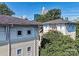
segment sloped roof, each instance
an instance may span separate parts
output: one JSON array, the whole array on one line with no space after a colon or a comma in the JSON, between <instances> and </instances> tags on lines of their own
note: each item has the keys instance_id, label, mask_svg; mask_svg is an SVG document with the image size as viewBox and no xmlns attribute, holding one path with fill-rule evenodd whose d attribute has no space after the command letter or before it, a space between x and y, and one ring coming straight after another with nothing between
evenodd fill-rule
<instances>
[{"instance_id":1,"label":"sloped roof","mask_svg":"<svg viewBox=\"0 0 79 59\"><path fill-rule=\"evenodd\" d=\"M4 25L8 24L21 25L40 25L40 23L33 21L23 19L16 17L3 15L0 15L0 24L4 24Z\"/></svg>"},{"instance_id":2,"label":"sloped roof","mask_svg":"<svg viewBox=\"0 0 79 59\"><path fill-rule=\"evenodd\" d=\"M57 20L53 20L46 22L42 23L45 24L54 24L65 23L75 23L67 20L59 19L55 19Z\"/></svg>"}]
</instances>

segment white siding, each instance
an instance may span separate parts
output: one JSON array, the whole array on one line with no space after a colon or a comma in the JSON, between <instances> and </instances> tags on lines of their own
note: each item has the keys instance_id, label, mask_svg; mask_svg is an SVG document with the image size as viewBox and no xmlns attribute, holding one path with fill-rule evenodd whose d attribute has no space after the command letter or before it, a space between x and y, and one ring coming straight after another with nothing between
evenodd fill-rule
<instances>
[{"instance_id":1,"label":"white siding","mask_svg":"<svg viewBox=\"0 0 79 59\"><path fill-rule=\"evenodd\" d=\"M51 27L50 26L48 23L47 25L43 25L43 33L45 33L49 31Z\"/></svg>"},{"instance_id":2,"label":"white siding","mask_svg":"<svg viewBox=\"0 0 79 59\"><path fill-rule=\"evenodd\" d=\"M66 25L64 24L58 24L57 27L57 31L59 31L65 35L66 35Z\"/></svg>"},{"instance_id":3,"label":"white siding","mask_svg":"<svg viewBox=\"0 0 79 59\"><path fill-rule=\"evenodd\" d=\"M43 25L43 32L45 33L49 31L50 30L55 30L59 31L65 35L66 35L67 31L66 26L65 24L53 24L55 25L51 24L53 25L45 24L47 25Z\"/></svg>"}]
</instances>

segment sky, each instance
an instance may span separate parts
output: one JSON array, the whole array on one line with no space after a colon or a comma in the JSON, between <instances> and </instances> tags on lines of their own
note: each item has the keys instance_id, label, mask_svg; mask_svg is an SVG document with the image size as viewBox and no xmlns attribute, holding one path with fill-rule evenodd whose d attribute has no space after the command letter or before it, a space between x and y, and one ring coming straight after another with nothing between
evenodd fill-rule
<instances>
[{"instance_id":1,"label":"sky","mask_svg":"<svg viewBox=\"0 0 79 59\"><path fill-rule=\"evenodd\" d=\"M29 20L33 20L34 18L34 14L41 14L42 8L43 7L45 7L45 10L55 9L53 8L61 9L61 11L62 15L60 16L64 17L68 17L70 19L68 20L73 20L77 18L78 16L79 18L79 2L6 2L6 3L10 9L14 11L15 12L15 16L20 16L18 17L22 16L26 16Z\"/></svg>"}]
</instances>

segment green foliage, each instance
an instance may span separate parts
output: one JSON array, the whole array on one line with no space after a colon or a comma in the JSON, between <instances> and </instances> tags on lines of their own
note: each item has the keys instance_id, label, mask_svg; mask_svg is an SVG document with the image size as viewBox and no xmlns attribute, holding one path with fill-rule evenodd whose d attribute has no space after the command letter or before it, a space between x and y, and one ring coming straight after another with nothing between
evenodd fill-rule
<instances>
[{"instance_id":1,"label":"green foliage","mask_svg":"<svg viewBox=\"0 0 79 59\"><path fill-rule=\"evenodd\" d=\"M61 18L61 10L59 9L53 9L49 10L46 14L46 16L49 20Z\"/></svg>"},{"instance_id":2,"label":"green foliage","mask_svg":"<svg viewBox=\"0 0 79 59\"><path fill-rule=\"evenodd\" d=\"M5 3L1 3L3 4L0 4L0 15L9 15L10 16L15 14Z\"/></svg>"},{"instance_id":3,"label":"green foliage","mask_svg":"<svg viewBox=\"0 0 79 59\"><path fill-rule=\"evenodd\" d=\"M44 22L57 19L60 18L61 18L61 10L59 9L53 9L49 10L46 14L42 15L41 15L37 18L35 20L40 22Z\"/></svg>"},{"instance_id":4,"label":"green foliage","mask_svg":"<svg viewBox=\"0 0 79 59\"><path fill-rule=\"evenodd\" d=\"M42 16L39 14L34 14L34 19L35 21L39 18L38 17Z\"/></svg>"},{"instance_id":5,"label":"green foliage","mask_svg":"<svg viewBox=\"0 0 79 59\"><path fill-rule=\"evenodd\" d=\"M79 50L79 49L76 49L79 43L79 40L78 42L77 40L78 44L75 44L76 41L75 41L68 36L64 36L63 34L59 32L53 31L51 33L51 31L43 35L43 38L41 44L42 45L40 51L40 55L43 56L75 56L79 55L78 51L76 50Z\"/></svg>"},{"instance_id":6,"label":"green foliage","mask_svg":"<svg viewBox=\"0 0 79 59\"><path fill-rule=\"evenodd\" d=\"M75 42L75 46L78 52L79 55L79 39L76 39Z\"/></svg>"},{"instance_id":7,"label":"green foliage","mask_svg":"<svg viewBox=\"0 0 79 59\"><path fill-rule=\"evenodd\" d=\"M47 18L45 15L41 15L34 21L43 22L47 21L46 17Z\"/></svg>"},{"instance_id":8,"label":"green foliage","mask_svg":"<svg viewBox=\"0 0 79 59\"><path fill-rule=\"evenodd\" d=\"M76 36L75 45L78 52L79 54L79 20L76 25Z\"/></svg>"},{"instance_id":9,"label":"green foliage","mask_svg":"<svg viewBox=\"0 0 79 59\"><path fill-rule=\"evenodd\" d=\"M79 22L77 22L76 27L76 39L79 39Z\"/></svg>"}]
</instances>

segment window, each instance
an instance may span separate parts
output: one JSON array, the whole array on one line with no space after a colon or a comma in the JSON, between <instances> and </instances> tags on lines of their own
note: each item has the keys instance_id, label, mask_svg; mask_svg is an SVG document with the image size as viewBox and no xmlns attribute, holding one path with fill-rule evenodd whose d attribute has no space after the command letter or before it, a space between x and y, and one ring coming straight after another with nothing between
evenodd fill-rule
<instances>
[{"instance_id":1,"label":"window","mask_svg":"<svg viewBox=\"0 0 79 59\"><path fill-rule=\"evenodd\" d=\"M22 35L22 31L18 31L17 34L18 35Z\"/></svg>"},{"instance_id":2,"label":"window","mask_svg":"<svg viewBox=\"0 0 79 59\"><path fill-rule=\"evenodd\" d=\"M21 55L21 50L23 49L18 49L17 51L17 55Z\"/></svg>"},{"instance_id":3,"label":"window","mask_svg":"<svg viewBox=\"0 0 79 59\"><path fill-rule=\"evenodd\" d=\"M29 30L28 29L27 34L31 34L31 30Z\"/></svg>"},{"instance_id":4,"label":"window","mask_svg":"<svg viewBox=\"0 0 79 59\"><path fill-rule=\"evenodd\" d=\"M31 47L29 47L28 46L27 51L31 51Z\"/></svg>"},{"instance_id":5,"label":"window","mask_svg":"<svg viewBox=\"0 0 79 59\"><path fill-rule=\"evenodd\" d=\"M30 56L32 55L31 48L32 47L27 47L27 55Z\"/></svg>"}]
</instances>

